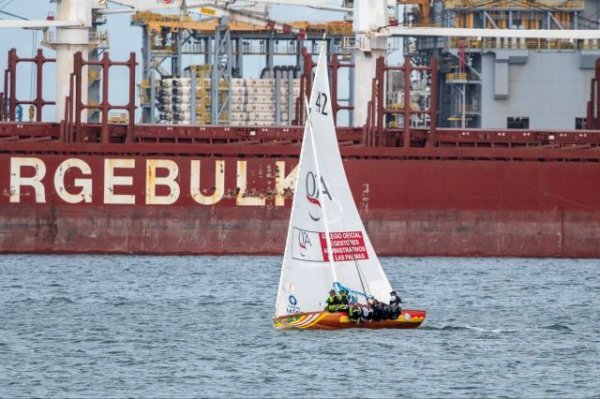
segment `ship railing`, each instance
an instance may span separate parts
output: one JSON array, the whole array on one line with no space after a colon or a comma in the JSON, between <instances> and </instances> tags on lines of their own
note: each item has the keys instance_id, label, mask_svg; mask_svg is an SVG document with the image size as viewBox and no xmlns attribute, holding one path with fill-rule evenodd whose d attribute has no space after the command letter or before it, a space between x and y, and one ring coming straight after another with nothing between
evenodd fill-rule
<instances>
[{"instance_id":1,"label":"ship railing","mask_svg":"<svg viewBox=\"0 0 600 399\"><path fill-rule=\"evenodd\" d=\"M488 50L492 49L519 50L533 50L538 51L551 50L555 51L564 50L591 50L600 48L600 41L596 39L575 40L559 39L554 40L542 39L508 38L484 38L480 39L466 38L450 38L450 48L455 49L463 47L467 50Z\"/></svg>"},{"instance_id":2,"label":"ship railing","mask_svg":"<svg viewBox=\"0 0 600 399\"><path fill-rule=\"evenodd\" d=\"M67 142L99 142L105 144L111 143L115 140L122 140L121 135L109 132L109 113L116 110L126 111L128 115L128 121L124 136L125 142L133 142L135 130L134 120L135 116L135 70L137 65L135 53L131 53L128 61L122 62L111 61L107 52L104 53L102 59L98 61L85 61L81 52L76 52L74 60L74 71L71 76L69 94L66 99L64 120L61 130L61 138ZM124 105L112 105L109 100L109 71L110 67L127 67L129 71L129 92L128 103ZM102 100L98 103L84 102L82 90L83 80L83 72L85 67L99 67L102 73ZM84 129L82 115L86 110L97 110L101 113L100 135L88 134L89 129Z\"/></svg>"},{"instance_id":3,"label":"ship railing","mask_svg":"<svg viewBox=\"0 0 600 399\"><path fill-rule=\"evenodd\" d=\"M4 121L5 119L5 109L6 109L4 93L2 92L0 92L0 121Z\"/></svg>"},{"instance_id":4,"label":"ship railing","mask_svg":"<svg viewBox=\"0 0 600 399\"><path fill-rule=\"evenodd\" d=\"M259 41L253 40L243 40L240 45L241 46L235 48L234 55L241 53L245 55L262 55L270 53L277 55L296 55L298 52L298 42L294 40L279 40L274 42L272 50L268 48L268 43L264 40ZM183 45L181 49L182 53L187 54L206 54L208 53L213 49L207 48L206 43L202 41L192 41ZM165 45L153 43L151 49L156 50L172 51L176 50L176 43L168 43Z\"/></svg>"},{"instance_id":5,"label":"ship railing","mask_svg":"<svg viewBox=\"0 0 600 399\"><path fill-rule=\"evenodd\" d=\"M346 50L352 50L357 48L356 41L356 37L354 36L344 36L342 39L342 48Z\"/></svg>"},{"instance_id":6,"label":"ship railing","mask_svg":"<svg viewBox=\"0 0 600 399\"><path fill-rule=\"evenodd\" d=\"M450 72L452 73L448 73L444 76L446 77L446 82L450 83L461 82L467 82L480 81L479 77L476 74L464 72Z\"/></svg>"},{"instance_id":7,"label":"ship railing","mask_svg":"<svg viewBox=\"0 0 600 399\"><path fill-rule=\"evenodd\" d=\"M469 113L478 113L480 112L480 108L479 105L473 104L469 105L466 105L464 108L464 112ZM456 107L456 111L460 113L463 112L463 108L460 104Z\"/></svg>"},{"instance_id":8,"label":"ship railing","mask_svg":"<svg viewBox=\"0 0 600 399\"><path fill-rule=\"evenodd\" d=\"M8 65L4 75L4 107L0 114L3 114L4 120L17 121L18 117L18 111L22 105L29 105L28 113L29 121L42 122L42 112L45 106L55 105L55 101L48 101L43 98L43 86L44 68L45 64L55 62L55 59L45 57L42 50L38 50L35 56L31 58L24 58L18 57L16 49L11 49L8 54ZM20 100L17 98L18 64L21 63L28 63L32 64L35 71L35 97L30 100Z\"/></svg>"},{"instance_id":9,"label":"ship railing","mask_svg":"<svg viewBox=\"0 0 600 399\"><path fill-rule=\"evenodd\" d=\"M377 58L375 76L372 82L372 91L369 125L367 131L371 136L367 138L367 145L373 146L394 147L400 146L407 148L414 145L431 147L435 146L437 123L437 78L438 72L437 59L433 56L428 65L414 65L410 56L405 56L402 66L394 66L386 65L383 57ZM419 83L415 84L412 80L415 75L428 75L430 92L427 96L423 95L424 89ZM423 138L418 138L412 133L414 126L429 126L429 133ZM399 87L399 96L392 98L386 89L391 85ZM402 128L400 132L389 130L390 124ZM400 104L399 108L393 104Z\"/></svg>"},{"instance_id":10,"label":"ship railing","mask_svg":"<svg viewBox=\"0 0 600 399\"><path fill-rule=\"evenodd\" d=\"M350 99L340 99L338 93L338 77L342 68L346 68L350 69L354 68L354 64L350 62L341 62L339 54L334 54L329 65L331 73L331 100L334 122L337 127L340 111L348 112L351 117L354 107L351 103ZM295 117L291 125L302 125L304 122L304 96L311 93L312 85L312 72L316 65L312 59L312 55L308 53L304 55L303 73L300 77L300 95L296 98L295 107Z\"/></svg>"},{"instance_id":11,"label":"ship railing","mask_svg":"<svg viewBox=\"0 0 600 399\"><path fill-rule=\"evenodd\" d=\"M503 0L490 2L488 1L464 0L447 0L443 3L446 10L455 9L466 9L470 10L479 9L488 9L492 8L489 3L493 3L493 10L511 10L515 11L520 10L524 10L531 11L532 8L539 9L543 9L550 8L554 10L584 10L586 6L585 4L585 0L538 0L532 3L526 2L516 2L512 0Z\"/></svg>"},{"instance_id":12,"label":"ship railing","mask_svg":"<svg viewBox=\"0 0 600 399\"><path fill-rule=\"evenodd\" d=\"M108 32L104 31L90 31L88 37L88 44L92 45L98 48L106 49L109 48L109 36ZM53 46L57 44L61 44L61 43L56 31L45 30L42 43L48 46Z\"/></svg>"}]
</instances>

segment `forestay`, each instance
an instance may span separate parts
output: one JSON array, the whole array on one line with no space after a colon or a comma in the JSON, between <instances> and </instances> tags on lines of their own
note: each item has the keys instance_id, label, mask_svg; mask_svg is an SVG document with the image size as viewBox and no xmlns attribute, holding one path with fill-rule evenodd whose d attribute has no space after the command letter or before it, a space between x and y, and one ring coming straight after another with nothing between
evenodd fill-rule
<instances>
[{"instance_id":1,"label":"forestay","mask_svg":"<svg viewBox=\"0 0 600 399\"><path fill-rule=\"evenodd\" d=\"M341 158L333 120L326 60L325 46L322 46L316 70L302 146L299 165L276 305L276 317L294 313L323 311L329 290L340 285L363 295L356 295L359 301L364 303L367 296L372 296L381 301L388 302L391 288L364 228L352 196Z\"/></svg>"}]
</instances>

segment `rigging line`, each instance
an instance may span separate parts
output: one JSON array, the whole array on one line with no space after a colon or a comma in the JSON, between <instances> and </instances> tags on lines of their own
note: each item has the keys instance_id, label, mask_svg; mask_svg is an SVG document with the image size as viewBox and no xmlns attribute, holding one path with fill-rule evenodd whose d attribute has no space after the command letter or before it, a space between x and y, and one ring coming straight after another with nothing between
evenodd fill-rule
<instances>
[{"instance_id":1,"label":"rigging line","mask_svg":"<svg viewBox=\"0 0 600 399\"><path fill-rule=\"evenodd\" d=\"M28 20L30 19L11 13L6 11L0 10L0 14L3 14L11 17L20 19L21 20Z\"/></svg>"},{"instance_id":2,"label":"rigging line","mask_svg":"<svg viewBox=\"0 0 600 399\"><path fill-rule=\"evenodd\" d=\"M362 275L359 265L358 261L356 259L354 260L355 264L355 268L356 268L359 279L364 295L368 298L367 290L366 290Z\"/></svg>"},{"instance_id":3,"label":"rigging line","mask_svg":"<svg viewBox=\"0 0 600 399\"><path fill-rule=\"evenodd\" d=\"M338 282L333 285L340 290L344 289L345 290L349 293L359 295L364 297L368 300L369 299L375 299L372 295L368 295L363 292L351 289L345 286Z\"/></svg>"}]
</instances>

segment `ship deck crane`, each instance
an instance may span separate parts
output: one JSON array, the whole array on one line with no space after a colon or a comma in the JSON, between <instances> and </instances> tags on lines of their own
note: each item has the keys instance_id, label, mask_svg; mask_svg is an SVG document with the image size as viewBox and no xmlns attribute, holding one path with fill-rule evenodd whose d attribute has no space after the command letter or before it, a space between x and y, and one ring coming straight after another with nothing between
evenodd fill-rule
<instances>
[{"instance_id":1,"label":"ship deck crane","mask_svg":"<svg viewBox=\"0 0 600 399\"><path fill-rule=\"evenodd\" d=\"M58 20L0 20L0 28L14 28L33 29L42 30L47 29L52 27L67 28L71 28L84 27L83 23L78 21Z\"/></svg>"}]
</instances>

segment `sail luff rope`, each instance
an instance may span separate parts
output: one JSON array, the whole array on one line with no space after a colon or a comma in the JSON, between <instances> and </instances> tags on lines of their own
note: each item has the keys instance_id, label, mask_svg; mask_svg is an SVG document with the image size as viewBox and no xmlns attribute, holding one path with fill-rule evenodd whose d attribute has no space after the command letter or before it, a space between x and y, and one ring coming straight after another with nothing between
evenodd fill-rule
<instances>
[{"instance_id":1,"label":"sail luff rope","mask_svg":"<svg viewBox=\"0 0 600 399\"><path fill-rule=\"evenodd\" d=\"M315 162L316 173L318 177L317 182L320 191L322 189L322 185L321 181L322 177L320 172L319 163L317 157L317 151L314 138L315 137L310 116L310 109L308 101L305 96L304 100L306 109L308 113L307 120L307 124L309 131ZM333 286L335 289L335 283L338 282L332 250L331 240L327 223L327 213L325 207L325 202L323 202L323 206L322 208L325 225L325 237L327 248L329 264L330 262L333 281ZM324 51L326 42L322 40L319 57L317 66L321 64L324 60ZM316 91L316 84L313 84L311 92L311 99L313 98ZM314 81L318 81L319 73L319 68L317 68L317 72ZM324 78L328 78L326 74Z\"/></svg>"},{"instance_id":2,"label":"sail luff rope","mask_svg":"<svg viewBox=\"0 0 600 399\"><path fill-rule=\"evenodd\" d=\"M295 204L293 199L292 207L291 205L290 221L287 234L282 265L282 270L280 274L279 288L278 293L282 287L284 274L283 271L287 257L288 250L289 244L288 240L293 240L293 233L292 235L293 227L291 221L294 220L294 212ZM299 160L296 171L296 180L294 186L294 198L296 192L298 192L299 183L300 181L299 177L300 167L302 164L303 154L302 156L303 151L300 152ZM275 307L276 309L275 311L277 314L277 310L279 305L280 298L278 294ZM285 170L279 172L285 175ZM309 119L307 116L307 120Z\"/></svg>"}]
</instances>

